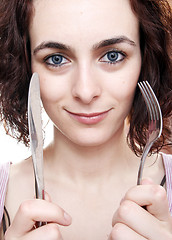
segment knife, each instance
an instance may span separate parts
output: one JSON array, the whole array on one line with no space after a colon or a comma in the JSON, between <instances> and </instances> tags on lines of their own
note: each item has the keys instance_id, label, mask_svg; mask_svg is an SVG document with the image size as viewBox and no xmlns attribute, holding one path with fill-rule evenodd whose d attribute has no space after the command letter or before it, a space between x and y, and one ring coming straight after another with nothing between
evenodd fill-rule
<instances>
[{"instance_id":1,"label":"knife","mask_svg":"<svg viewBox=\"0 0 172 240\"><path fill-rule=\"evenodd\" d=\"M35 180L35 190L36 198L40 199L44 199L44 188L43 167L43 146L42 125L41 113L40 96L40 86L39 77L37 73L33 73L30 83L29 89L28 100L28 118L29 132L30 142L34 172Z\"/></svg>"}]
</instances>

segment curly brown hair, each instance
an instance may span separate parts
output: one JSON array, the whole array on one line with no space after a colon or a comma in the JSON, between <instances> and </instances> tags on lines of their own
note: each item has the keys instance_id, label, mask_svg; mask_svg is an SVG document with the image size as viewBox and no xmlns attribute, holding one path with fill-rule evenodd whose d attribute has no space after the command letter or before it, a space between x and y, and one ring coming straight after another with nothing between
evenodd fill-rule
<instances>
[{"instance_id":1,"label":"curly brown hair","mask_svg":"<svg viewBox=\"0 0 172 240\"><path fill-rule=\"evenodd\" d=\"M172 111L172 63L171 59L172 55L172 12L167 0L130 0L132 8L139 20L140 24L140 43L142 55L142 67L139 81L144 81L148 80L152 87L159 101L161 107L163 118L163 132L161 138L156 142L152 148L152 151L159 151L163 147L172 143L172 123L171 119ZM128 136L128 140L133 151L137 154L141 154L146 143L148 123L148 114L142 97L137 88L136 91L130 116L130 128Z\"/></svg>"},{"instance_id":2,"label":"curly brown hair","mask_svg":"<svg viewBox=\"0 0 172 240\"><path fill-rule=\"evenodd\" d=\"M29 49L28 27L32 9L31 1L29 0L26 1L22 0L11 0L9 1L1 0L0 9L0 56L1 54L0 63L0 112L1 120L3 120L6 131L20 141L22 141L27 145L29 141L28 134L27 111L27 97L28 93L29 81L31 74L28 51Z\"/></svg>"},{"instance_id":3,"label":"curly brown hair","mask_svg":"<svg viewBox=\"0 0 172 240\"><path fill-rule=\"evenodd\" d=\"M32 0L1 0L0 9L0 98L0 115L1 119L4 123L7 133L12 135L20 141L24 142L27 147L29 144L27 114L27 102L29 83L31 75L30 52L30 46L28 30L29 24L33 9ZM169 123L171 118L172 108L172 91L171 87L172 65L170 57L171 53L172 17L171 8L166 0L130 0L131 6L133 11L138 18L140 23L140 43L142 55L142 68L139 81L148 80L155 92L160 103L164 124L162 136L152 148L152 152L157 151L165 145L171 143L171 129ZM129 118L130 122L130 127L128 137L128 142L133 151L137 154L141 154L146 141L146 131L148 124L148 116L143 99L139 90L140 89L136 89L134 101Z\"/></svg>"}]
</instances>

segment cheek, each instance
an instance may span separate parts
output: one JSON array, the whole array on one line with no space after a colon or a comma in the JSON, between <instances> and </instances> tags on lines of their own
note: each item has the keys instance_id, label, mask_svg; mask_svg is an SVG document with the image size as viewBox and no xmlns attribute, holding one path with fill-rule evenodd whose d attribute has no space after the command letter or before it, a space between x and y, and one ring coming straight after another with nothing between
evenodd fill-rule
<instances>
[{"instance_id":1,"label":"cheek","mask_svg":"<svg viewBox=\"0 0 172 240\"><path fill-rule=\"evenodd\" d=\"M51 77L51 80L47 80L46 78L40 78L41 96L43 102L45 102L54 103L59 101L65 96L67 92L67 87L64 81L57 81L57 79L52 79Z\"/></svg>"},{"instance_id":2,"label":"cheek","mask_svg":"<svg viewBox=\"0 0 172 240\"><path fill-rule=\"evenodd\" d=\"M141 66L141 59L138 59L140 60L136 63L135 61L135 64L131 65L124 70L123 71L119 71L116 76L115 81L112 81L109 90L110 88L111 94L116 98L118 102L123 102L123 101L129 104L133 99L136 87L137 87L137 83L139 78ZM136 66L134 69L133 66Z\"/></svg>"},{"instance_id":3,"label":"cheek","mask_svg":"<svg viewBox=\"0 0 172 240\"><path fill-rule=\"evenodd\" d=\"M120 104L124 102L128 105L130 105L133 99L135 91L137 84L138 78L134 79L123 79L117 78L119 79L114 82L114 80L111 85L109 87L109 91L112 97L115 98L119 105Z\"/></svg>"},{"instance_id":4,"label":"cheek","mask_svg":"<svg viewBox=\"0 0 172 240\"><path fill-rule=\"evenodd\" d=\"M40 64L36 63L33 60L32 63L32 72L37 72L39 75L40 80L40 84L41 98L43 103L49 104L54 103L61 100L64 95L68 93L68 78L64 76L57 77L57 75L53 72L49 72L45 67Z\"/></svg>"}]
</instances>

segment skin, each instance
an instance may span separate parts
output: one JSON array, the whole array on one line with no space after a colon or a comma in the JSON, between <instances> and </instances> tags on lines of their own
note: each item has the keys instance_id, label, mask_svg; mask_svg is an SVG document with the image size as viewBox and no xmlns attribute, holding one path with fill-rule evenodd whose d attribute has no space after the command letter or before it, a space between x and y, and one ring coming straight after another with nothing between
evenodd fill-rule
<instances>
[{"instance_id":1,"label":"skin","mask_svg":"<svg viewBox=\"0 0 172 240\"><path fill-rule=\"evenodd\" d=\"M35 18L30 31L31 38L32 58L32 69L40 74L42 100L45 108L48 114L54 123L67 138L78 145L90 146L103 144L113 137L119 138L119 134L114 134L121 129L123 122L119 120L124 118L128 115L131 105L140 70L141 59L140 55L139 40L138 32L131 29L126 21L122 21L120 25L111 23L114 19L109 17L110 13L108 11L104 16L107 20L106 25L103 18L97 19L97 14L103 15L102 10L97 11L97 2L92 5L84 0L76 9L76 2L71 9L66 1L60 8L57 0L57 6L59 10L58 18L55 9L50 9L50 15L56 17L45 18L41 8L35 14ZM77 124L69 115L66 111L77 113L93 113L109 111L108 116L103 123L93 126L83 126L83 124ZM125 61L112 65L105 63L107 56L103 58L106 52L113 50L114 47L126 53ZM58 52L65 54L66 58L63 65L58 68L47 66L41 62L49 55ZM119 38L123 35L131 40L135 46L127 42L93 50L104 40L115 38ZM64 51L57 49L47 49L37 50L42 43L49 42L57 42L57 41L70 47L71 50ZM99 24L104 24L104 29L109 33L98 32L96 31L97 25L90 22L99 22ZM134 28L138 29L138 23L134 21L134 16L131 15L131 22L134 22ZM58 29L64 29L54 32L54 28L58 25ZM124 58L123 54L119 54L118 59ZM138 66L133 70L132 65ZM120 14L117 14L116 19L118 19ZM124 11L122 4L120 9ZM46 62L52 62L51 58ZM58 133L58 140L61 136ZM116 3L111 6L116 7ZM87 10L91 14L86 14ZM62 30L66 34L61 34ZM39 9L39 0L37 5ZM72 16L76 13L76 17ZM119 89L123 89L122 93ZM92 32L97 33L93 35ZM127 31L123 30L124 27ZM66 10L64 11L64 5ZM113 120L114 124L111 124Z\"/></svg>"},{"instance_id":2,"label":"skin","mask_svg":"<svg viewBox=\"0 0 172 240\"><path fill-rule=\"evenodd\" d=\"M11 167L8 189L5 204L9 212L12 223L8 229L5 238L7 240L30 240L45 239L54 240L68 239L97 240L133 239L167 240L172 238L172 221L169 213L166 193L164 189L158 185L164 175L164 170L161 155L152 156L147 160L144 172L144 177L149 177L153 180L144 180L142 186L136 186L137 174L140 159L133 154L126 143L126 131L124 122L130 110L141 67L141 56L139 42L139 24L130 7L128 0L111 0L107 1L89 0L66 0L62 2L58 0L34 0L35 11L29 28L31 43L32 70L40 75L41 96L44 107L54 124L54 140L44 151L44 168L46 196L46 200L34 200L34 181L31 158ZM36 221L48 222L48 224L38 229L34 228ZM141 207L147 205L147 210ZM60 62L60 67L55 65Z\"/></svg>"},{"instance_id":3,"label":"skin","mask_svg":"<svg viewBox=\"0 0 172 240\"><path fill-rule=\"evenodd\" d=\"M169 3L172 8L172 0L169 0Z\"/></svg>"}]
</instances>

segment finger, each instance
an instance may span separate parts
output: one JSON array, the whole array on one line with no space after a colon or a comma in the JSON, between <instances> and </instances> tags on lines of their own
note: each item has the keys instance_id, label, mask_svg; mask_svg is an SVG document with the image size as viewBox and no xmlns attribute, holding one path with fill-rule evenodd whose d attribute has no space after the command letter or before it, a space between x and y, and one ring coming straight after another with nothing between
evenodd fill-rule
<instances>
[{"instance_id":1,"label":"finger","mask_svg":"<svg viewBox=\"0 0 172 240\"><path fill-rule=\"evenodd\" d=\"M66 226L71 224L71 217L61 208L55 204L48 202L44 200L40 200L36 199L38 200L29 200L25 202L22 203L18 211L10 228L10 232L13 232L15 235L15 237L19 237L24 235L28 232L32 230L36 222L40 221L41 222L51 222Z\"/></svg>"},{"instance_id":2,"label":"finger","mask_svg":"<svg viewBox=\"0 0 172 240\"><path fill-rule=\"evenodd\" d=\"M53 239L58 240L62 240L62 236L59 229L58 225L53 223L50 223L46 225L36 229L26 234L25 239L26 240L39 240L37 239L46 240L55 240Z\"/></svg>"},{"instance_id":3,"label":"finger","mask_svg":"<svg viewBox=\"0 0 172 240\"><path fill-rule=\"evenodd\" d=\"M162 227L162 223L143 208L138 205L134 202L129 200L124 200L121 204L119 208L114 215L113 220L113 226L114 226L118 223L122 223L126 225L137 233L146 238L151 240L156 239L162 239L158 237L162 237L163 240L163 234Z\"/></svg>"},{"instance_id":4,"label":"finger","mask_svg":"<svg viewBox=\"0 0 172 240\"><path fill-rule=\"evenodd\" d=\"M47 240L47 237L50 240L54 240L54 239L58 240L62 240L62 237L58 227L57 224L50 223L42 227L36 229L28 233L26 233L22 239L24 238L24 240L36 240L40 239L43 240ZM14 235L12 235L9 229L8 229L5 235L5 238L6 240L11 239L12 236L14 240Z\"/></svg>"},{"instance_id":5,"label":"finger","mask_svg":"<svg viewBox=\"0 0 172 240\"><path fill-rule=\"evenodd\" d=\"M135 240L146 240L146 238L140 235L127 226L121 223L117 223L113 228L110 236L108 240L132 240L130 239Z\"/></svg>"},{"instance_id":6,"label":"finger","mask_svg":"<svg viewBox=\"0 0 172 240\"><path fill-rule=\"evenodd\" d=\"M149 212L151 214L157 218L162 221L167 221L170 217L169 207L168 202L167 195L165 189L161 186L152 184L150 185L148 184L149 180L147 182L147 179L144 183L144 185L140 185L132 188L127 192L124 198L124 200L129 200L134 202L141 206L146 206L146 208Z\"/></svg>"}]
</instances>

